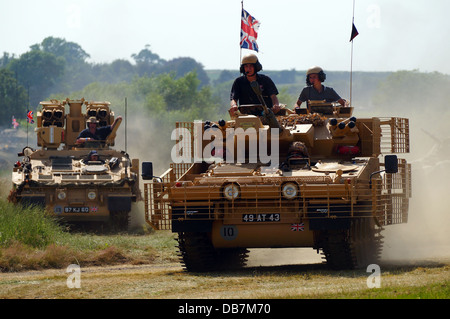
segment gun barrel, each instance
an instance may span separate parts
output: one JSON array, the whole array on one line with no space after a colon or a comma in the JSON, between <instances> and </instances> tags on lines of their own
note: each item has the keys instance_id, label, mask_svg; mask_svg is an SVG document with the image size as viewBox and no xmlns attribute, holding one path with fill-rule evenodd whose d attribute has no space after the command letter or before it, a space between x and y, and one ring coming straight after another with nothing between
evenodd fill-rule
<instances>
[{"instance_id":1,"label":"gun barrel","mask_svg":"<svg viewBox=\"0 0 450 319\"><path fill-rule=\"evenodd\" d=\"M268 123L271 128L280 128L280 126L273 112L267 106L262 95L262 93L259 85L257 81L253 81L250 83L253 90L257 96L264 109L264 116L266 119Z\"/></svg>"}]
</instances>

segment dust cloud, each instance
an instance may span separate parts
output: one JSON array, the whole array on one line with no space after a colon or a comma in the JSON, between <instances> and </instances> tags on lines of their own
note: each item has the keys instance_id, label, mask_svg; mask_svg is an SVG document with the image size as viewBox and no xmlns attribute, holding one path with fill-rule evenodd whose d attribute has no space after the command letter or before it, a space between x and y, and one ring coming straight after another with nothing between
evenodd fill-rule
<instances>
[{"instance_id":1,"label":"dust cloud","mask_svg":"<svg viewBox=\"0 0 450 319\"><path fill-rule=\"evenodd\" d=\"M139 114L134 114L123 120L116 138L116 149L126 150L130 157L139 159L140 165L144 162L153 162L154 175L158 176L168 169L171 161L170 154L172 148L176 141L170 141L170 135L174 127L161 128L156 121L148 116L144 116ZM126 120L126 132L125 129L125 122Z\"/></svg>"},{"instance_id":2,"label":"dust cloud","mask_svg":"<svg viewBox=\"0 0 450 319\"><path fill-rule=\"evenodd\" d=\"M384 244L383 259L390 260L413 260L441 258L450 259L450 193L450 134L447 128L447 120L442 113L426 111L421 115L410 117L410 134L411 152L408 160L412 165L412 196L410 200L409 218L406 224L387 226L384 232Z\"/></svg>"},{"instance_id":3,"label":"dust cloud","mask_svg":"<svg viewBox=\"0 0 450 319\"><path fill-rule=\"evenodd\" d=\"M142 162L153 162L153 174L158 177L165 172L169 167L171 150L175 142L170 139L170 133L174 127L170 127L162 129L155 120L147 116L140 114L132 114L123 120L117 134L115 146L116 149L125 150L129 155L131 159L139 159L139 172L142 173ZM143 201L133 203L130 215L130 220L129 229L133 231L146 227L145 214L145 209ZM144 187L142 178L139 175L139 180L142 196L144 196Z\"/></svg>"},{"instance_id":4,"label":"dust cloud","mask_svg":"<svg viewBox=\"0 0 450 319\"><path fill-rule=\"evenodd\" d=\"M264 266L296 265L303 264L313 264L325 262L321 254L318 254L316 250L312 248L272 248L274 249L266 248L260 248L258 249L250 249L249 257L248 259L247 266L251 267Z\"/></svg>"}]
</instances>

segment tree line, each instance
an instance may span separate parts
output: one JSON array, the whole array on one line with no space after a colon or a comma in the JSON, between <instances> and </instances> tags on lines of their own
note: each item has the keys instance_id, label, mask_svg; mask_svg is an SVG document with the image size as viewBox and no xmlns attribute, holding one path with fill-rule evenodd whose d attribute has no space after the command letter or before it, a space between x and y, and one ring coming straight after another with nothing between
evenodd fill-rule
<instances>
[{"instance_id":1,"label":"tree line","mask_svg":"<svg viewBox=\"0 0 450 319\"><path fill-rule=\"evenodd\" d=\"M60 93L65 94L81 90L89 84L97 82L112 84L131 82L134 78L158 76L162 74L173 73L176 78L180 78L191 72L196 72L200 88L210 83L202 65L190 57L181 57L170 60L164 60L150 50L150 46L146 45L141 51L131 56L135 63L122 59L118 59L110 63L92 63L88 62L90 55L78 44L61 38L47 37L40 43L31 45L29 51L18 56L5 52L0 60L0 126L8 123L12 115L23 113L30 108L36 108L40 101L48 99L51 95Z\"/></svg>"},{"instance_id":2,"label":"tree line","mask_svg":"<svg viewBox=\"0 0 450 319\"><path fill-rule=\"evenodd\" d=\"M40 101L56 98L63 99L67 97L78 99L84 97L90 100L107 100L123 106L124 97L128 97L131 104L142 109L155 117L187 120L226 117L229 104L229 96L232 82L239 74L239 70L205 70L202 64L189 57L181 57L170 60L165 60L151 50L150 45L130 57L135 63L122 59L118 59L110 63L88 63L90 56L79 44L61 38L47 37L40 43L31 45L29 51L18 56L4 52L0 60L0 126L10 126L12 116L19 118L26 114L27 109L36 110ZM415 70L390 72L354 72L352 84L352 101L354 106L369 111L377 110L392 111L390 105L395 105L398 112L408 112L412 104L427 103L446 112L445 104L448 99L449 76L436 72L426 73ZM289 70L273 71L264 69L262 73L269 75L279 88L280 93L279 98L280 102L292 107L305 83L305 71ZM333 87L343 97L348 99L350 89L349 72L326 71L327 79L324 84Z\"/></svg>"}]
</instances>

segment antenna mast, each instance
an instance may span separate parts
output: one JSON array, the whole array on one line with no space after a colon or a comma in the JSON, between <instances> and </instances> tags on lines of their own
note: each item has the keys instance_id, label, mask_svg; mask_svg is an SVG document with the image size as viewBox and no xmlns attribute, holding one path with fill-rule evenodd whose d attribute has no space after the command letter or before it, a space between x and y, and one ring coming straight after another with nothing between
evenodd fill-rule
<instances>
[{"instance_id":1,"label":"antenna mast","mask_svg":"<svg viewBox=\"0 0 450 319\"><path fill-rule=\"evenodd\" d=\"M240 25L239 23L240 29L240 35L239 37L240 41L241 41L242 25L241 26L242 22L242 18L243 6L243 0L241 0L241 6L240 21ZM240 53L239 64L238 63L239 67L242 60L242 49L241 42L239 44L240 48Z\"/></svg>"},{"instance_id":2,"label":"antenna mast","mask_svg":"<svg viewBox=\"0 0 450 319\"><path fill-rule=\"evenodd\" d=\"M355 4L355 0L353 0L353 7L352 22L352 26L351 45L351 57L350 76L350 101L349 106L352 106L352 74L353 56L353 34L354 22Z\"/></svg>"},{"instance_id":3,"label":"antenna mast","mask_svg":"<svg viewBox=\"0 0 450 319\"><path fill-rule=\"evenodd\" d=\"M127 97L125 97L125 151L127 154Z\"/></svg>"}]
</instances>

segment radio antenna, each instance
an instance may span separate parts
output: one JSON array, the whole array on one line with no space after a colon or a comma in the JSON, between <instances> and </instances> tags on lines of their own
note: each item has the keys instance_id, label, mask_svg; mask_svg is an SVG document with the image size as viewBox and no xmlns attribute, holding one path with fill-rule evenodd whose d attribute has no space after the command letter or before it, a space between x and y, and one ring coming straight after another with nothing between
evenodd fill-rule
<instances>
[{"instance_id":1,"label":"radio antenna","mask_svg":"<svg viewBox=\"0 0 450 319\"><path fill-rule=\"evenodd\" d=\"M125 151L127 154L127 99L125 96L125 117L124 115L125 119Z\"/></svg>"},{"instance_id":2,"label":"radio antenna","mask_svg":"<svg viewBox=\"0 0 450 319\"><path fill-rule=\"evenodd\" d=\"M354 23L355 7L355 0L353 0L353 6L352 25L352 31L350 40L351 44L351 56L350 75L350 101L349 106L352 106L352 76L353 70L352 72L353 66L353 39L358 35L358 31L357 30Z\"/></svg>"}]
</instances>

